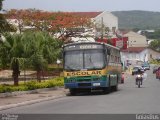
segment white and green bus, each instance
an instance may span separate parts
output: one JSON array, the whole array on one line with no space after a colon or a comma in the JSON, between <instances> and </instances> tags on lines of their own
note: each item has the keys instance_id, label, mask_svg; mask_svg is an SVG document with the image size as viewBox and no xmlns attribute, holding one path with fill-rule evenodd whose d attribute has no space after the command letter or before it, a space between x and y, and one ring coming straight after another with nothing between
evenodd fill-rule
<instances>
[{"instance_id":1,"label":"white and green bus","mask_svg":"<svg viewBox=\"0 0 160 120\"><path fill-rule=\"evenodd\" d=\"M109 93L112 87L115 90L119 89L118 88L118 84L121 79L121 73L122 68L121 61L120 52L119 48L112 46L108 44L95 42L85 42L81 43L70 43L63 46L63 57L64 67L63 65L64 71L64 84L66 89L67 87L70 91L71 95L75 95L77 92L85 90L101 90L105 93Z\"/></svg>"}]
</instances>

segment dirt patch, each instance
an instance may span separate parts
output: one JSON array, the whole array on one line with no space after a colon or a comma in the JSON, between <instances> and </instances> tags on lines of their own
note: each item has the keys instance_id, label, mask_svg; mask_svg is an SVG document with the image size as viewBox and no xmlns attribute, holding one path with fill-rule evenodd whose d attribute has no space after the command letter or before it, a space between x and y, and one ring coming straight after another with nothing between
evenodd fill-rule
<instances>
[{"instance_id":1,"label":"dirt patch","mask_svg":"<svg viewBox=\"0 0 160 120\"><path fill-rule=\"evenodd\" d=\"M10 77L8 78L12 77L12 70L0 70L0 78L2 78L2 77L4 78L7 77L5 78ZM25 73L27 76L37 73L35 72L37 71L26 71L24 74L24 71L21 71L20 76L24 76Z\"/></svg>"}]
</instances>

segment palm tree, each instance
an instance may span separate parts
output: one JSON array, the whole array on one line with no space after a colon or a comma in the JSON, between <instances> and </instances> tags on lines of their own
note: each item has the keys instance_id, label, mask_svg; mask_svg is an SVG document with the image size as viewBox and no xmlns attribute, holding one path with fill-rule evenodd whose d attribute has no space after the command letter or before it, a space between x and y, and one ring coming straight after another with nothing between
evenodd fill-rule
<instances>
[{"instance_id":1,"label":"palm tree","mask_svg":"<svg viewBox=\"0 0 160 120\"><path fill-rule=\"evenodd\" d=\"M13 41L14 37L13 37L9 34L8 33L4 35L6 39L5 41L1 42L0 47L0 60L2 68L3 69L7 68L8 66L9 68L9 64L11 59L11 53L12 55L11 50L13 46Z\"/></svg>"},{"instance_id":2,"label":"palm tree","mask_svg":"<svg viewBox=\"0 0 160 120\"><path fill-rule=\"evenodd\" d=\"M38 54L34 54L31 58L31 62L33 67L37 72L37 81L40 82L41 82L41 74L44 69L47 68L47 61L44 59L42 55L37 53Z\"/></svg>"},{"instance_id":3,"label":"palm tree","mask_svg":"<svg viewBox=\"0 0 160 120\"><path fill-rule=\"evenodd\" d=\"M24 44L25 42L24 49L25 53L24 51L25 56L22 57L27 58L27 56L31 56L29 58L30 64L37 72L37 80L40 81L41 81L41 74L43 71L43 70L47 68L47 64L50 63L54 63L56 60L59 55L60 57L62 43L61 41L54 39L47 33L43 32L28 32L25 34L23 34Z\"/></svg>"},{"instance_id":4,"label":"palm tree","mask_svg":"<svg viewBox=\"0 0 160 120\"><path fill-rule=\"evenodd\" d=\"M20 74L20 67L19 69L20 65L19 59L14 57L13 59L12 57L11 66L11 67L13 71L12 76L14 81L14 85L17 86L19 85L19 79L18 78Z\"/></svg>"},{"instance_id":5,"label":"palm tree","mask_svg":"<svg viewBox=\"0 0 160 120\"><path fill-rule=\"evenodd\" d=\"M63 43L60 41L52 38L48 33L36 32L25 32L25 33L17 35L16 34L12 35L7 33L6 35L5 33L6 41L2 43L4 44L0 44L0 62L4 68L8 67L10 65L13 71L13 78L15 82L13 83L16 85L18 85L18 79L20 71L20 68L26 69L23 67L26 67L25 66L34 68L37 72L37 80L40 81L41 79L41 72L47 67L47 63L54 63L56 60L58 56L59 58L61 51L61 47Z\"/></svg>"}]
</instances>

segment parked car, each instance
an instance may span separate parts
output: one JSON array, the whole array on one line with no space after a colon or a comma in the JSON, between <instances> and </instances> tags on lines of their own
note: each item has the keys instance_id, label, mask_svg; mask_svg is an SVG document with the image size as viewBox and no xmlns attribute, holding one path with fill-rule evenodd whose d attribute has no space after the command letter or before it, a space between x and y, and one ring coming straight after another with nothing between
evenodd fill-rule
<instances>
[{"instance_id":1,"label":"parked car","mask_svg":"<svg viewBox=\"0 0 160 120\"><path fill-rule=\"evenodd\" d=\"M156 79L159 79L160 81L160 67L159 67L156 72Z\"/></svg>"},{"instance_id":2,"label":"parked car","mask_svg":"<svg viewBox=\"0 0 160 120\"><path fill-rule=\"evenodd\" d=\"M154 66L153 69L153 74L156 73L157 69L158 71L159 66Z\"/></svg>"},{"instance_id":3,"label":"parked car","mask_svg":"<svg viewBox=\"0 0 160 120\"><path fill-rule=\"evenodd\" d=\"M144 72L144 68L143 68L140 66L136 66L134 67L133 67L132 71L132 75L136 75L138 73L138 69L139 69L143 72Z\"/></svg>"},{"instance_id":4,"label":"parked car","mask_svg":"<svg viewBox=\"0 0 160 120\"><path fill-rule=\"evenodd\" d=\"M150 64L146 62L145 62L141 65L144 69L145 70L150 70Z\"/></svg>"}]
</instances>

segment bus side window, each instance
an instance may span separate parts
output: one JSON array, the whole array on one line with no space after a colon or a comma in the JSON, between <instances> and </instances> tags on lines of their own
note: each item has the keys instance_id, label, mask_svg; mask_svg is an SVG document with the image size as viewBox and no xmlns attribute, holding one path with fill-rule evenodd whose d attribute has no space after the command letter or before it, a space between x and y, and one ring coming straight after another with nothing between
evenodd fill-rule
<instances>
[{"instance_id":1,"label":"bus side window","mask_svg":"<svg viewBox=\"0 0 160 120\"><path fill-rule=\"evenodd\" d=\"M111 55L110 63L111 62L113 62L113 55Z\"/></svg>"},{"instance_id":2,"label":"bus side window","mask_svg":"<svg viewBox=\"0 0 160 120\"><path fill-rule=\"evenodd\" d=\"M117 63L117 56L115 56L115 63Z\"/></svg>"},{"instance_id":3,"label":"bus side window","mask_svg":"<svg viewBox=\"0 0 160 120\"><path fill-rule=\"evenodd\" d=\"M107 54L110 55L111 54L111 50L109 49L107 49Z\"/></svg>"},{"instance_id":4,"label":"bus side window","mask_svg":"<svg viewBox=\"0 0 160 120\"><path fill-rule=\"evenodd\" d=\"M120 58L119 56L118 59L118 63L121 63Z\"/></svg>"}]
</instances>

